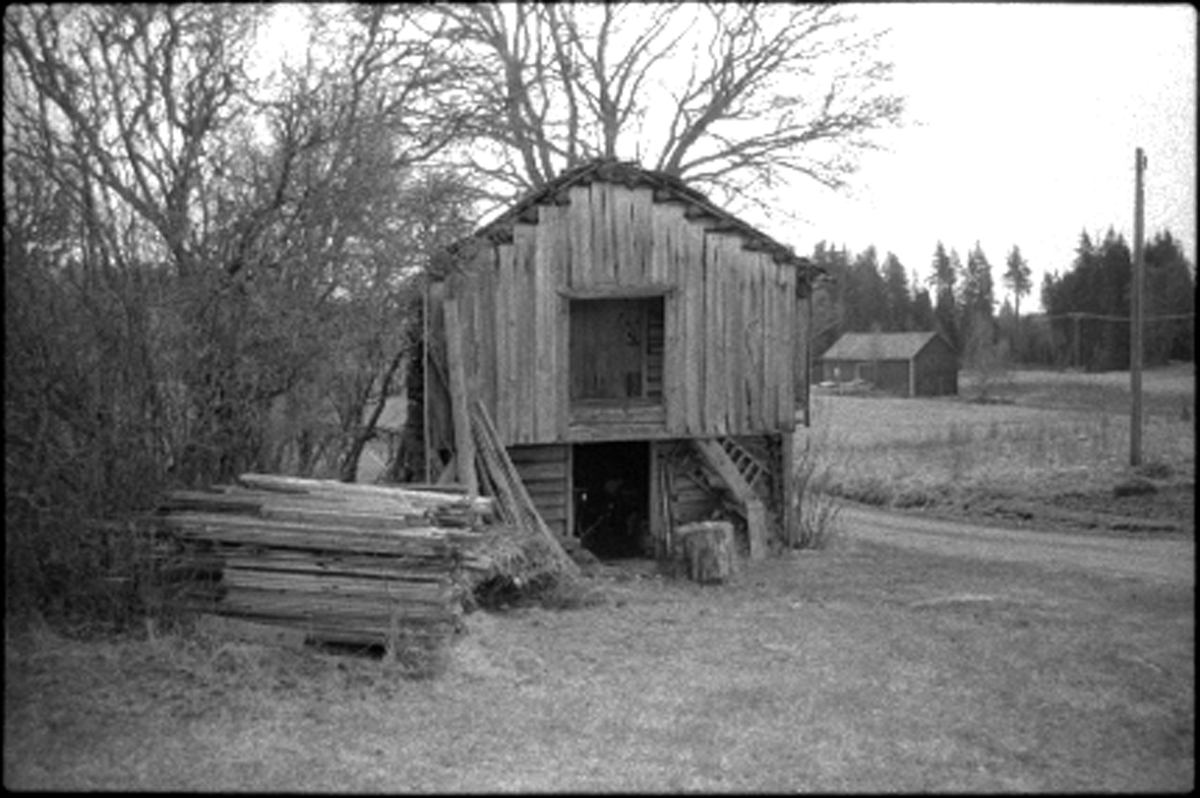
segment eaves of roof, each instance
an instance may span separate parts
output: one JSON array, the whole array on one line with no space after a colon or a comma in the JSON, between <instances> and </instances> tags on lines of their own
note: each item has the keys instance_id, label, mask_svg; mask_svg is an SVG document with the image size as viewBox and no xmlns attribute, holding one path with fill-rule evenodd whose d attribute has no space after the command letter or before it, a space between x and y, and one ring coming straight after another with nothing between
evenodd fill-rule
<instances>
[{"instance_id":1,"label":"eaves of roof","mask_svg":"<svg viewBox=\"0 0 1200 798\"><path fill-rule=\"evenodd\" d=\"M494 242L511 243L514 225L518 223L537 224L537 206L549 204L569 204L569 188L599 182L617 183L631 187L648 187L653 189L655 202L680 202L687 206L685 213L689 218L710 218L719 222L711 231L732 233L741 236L747 249L767 252L777 261L797 266L805 278L811 280L825 271L805 257L796 255L792 248L784 245L714 204L702 193L686 184L679 178L663 172L646 169L633 162L602 158L583 163L566 171L540 188L529 192L511 207L467 238L450 247L455 251L472 240L484 239Z\"/></svg>"}]
</instances>

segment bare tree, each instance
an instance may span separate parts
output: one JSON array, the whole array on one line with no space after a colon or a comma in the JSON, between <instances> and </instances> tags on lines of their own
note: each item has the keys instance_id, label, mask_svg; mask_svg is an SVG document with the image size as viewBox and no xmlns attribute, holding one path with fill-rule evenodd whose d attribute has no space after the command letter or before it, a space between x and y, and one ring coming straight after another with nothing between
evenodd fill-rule
<instances>
[{"instance_id":1,"label":"bare tree","mask_svg":"<svg viewBox=\"0 0 1200 798\"><path fill-rule=\"evenodd\" d=\"M800 175L838 189L855 169L854 150L874 146L873 134L900 121L904 102L885 91L891 68L874 57L877 36L862 34L842 9L826 4L798 5L704 3L569 5L519 3L448 6L441 11L452 22L440 34L472 67L464 73L477 116L473 132L493 145L492 161L475 157L476 168L517 189L537 187L580 161L597 156L633 156L660 170L700 185L751 199L750 186L775 186L787 175Z\"/></svg>"}]
</instances>

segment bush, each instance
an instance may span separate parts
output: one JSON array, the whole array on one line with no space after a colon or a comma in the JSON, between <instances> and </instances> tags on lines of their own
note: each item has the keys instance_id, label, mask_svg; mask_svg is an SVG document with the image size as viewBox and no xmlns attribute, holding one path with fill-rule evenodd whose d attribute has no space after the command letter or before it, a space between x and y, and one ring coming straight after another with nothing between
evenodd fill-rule
<instances>
[{"instance_id":1,"label":"bush","mask_svg":"<svg viewBox=\"0 0 1200 798\"><path fill-rule=\"evenodd\" d=\"M836 532L836 523L841 507L835 484L835 468L830 460L825 440L806 437L798 453L794 468L794 495L790 498L796 511L794 528L788 531L787 546L798 549L823 549L828 546Z\"/></svg>"}]
</instances>

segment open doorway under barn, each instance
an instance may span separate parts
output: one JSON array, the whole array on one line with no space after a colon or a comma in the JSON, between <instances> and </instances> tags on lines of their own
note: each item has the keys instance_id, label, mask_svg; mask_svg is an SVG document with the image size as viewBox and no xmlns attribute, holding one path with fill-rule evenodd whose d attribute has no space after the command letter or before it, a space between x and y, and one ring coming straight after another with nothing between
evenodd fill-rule
<instances>
[{"instance_id":1,"label":"open doorway under barn","mask_svg":"<svg viewBox=\"0 0 1200 798\"><path fill-rule=\"evenodd\" d=\"M575 445L573 455L573 474L576 532L584 547L601 559L621 559L653 556L650 534L650 444L645 441L635 442L612 442Z\"/></svg>"}]
</instances>

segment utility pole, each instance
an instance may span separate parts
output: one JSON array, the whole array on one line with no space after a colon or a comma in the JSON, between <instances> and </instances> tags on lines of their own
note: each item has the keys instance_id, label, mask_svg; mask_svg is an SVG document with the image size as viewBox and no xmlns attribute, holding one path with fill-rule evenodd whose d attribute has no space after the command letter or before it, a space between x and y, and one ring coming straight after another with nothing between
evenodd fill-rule
<instances>
[{"instance_id":1,"label":"utility pole","mask_svg":"<svg viewBox=\"0 0 1200 798\"><path fill-rule=\"evenodd\" d=\"M1142 396L1143 327L1143 303L1144 263L1143 243L1144 227L1143 175L1147 161L1140 146L1135 153L1135 194L1134 217L1133 266L1131 293L1131 342L1130 365L1132 403L1130 434L1130 465L1137 468L1141 463L1141 446L1143 413Z\"/></svg>"}]
</instances>

